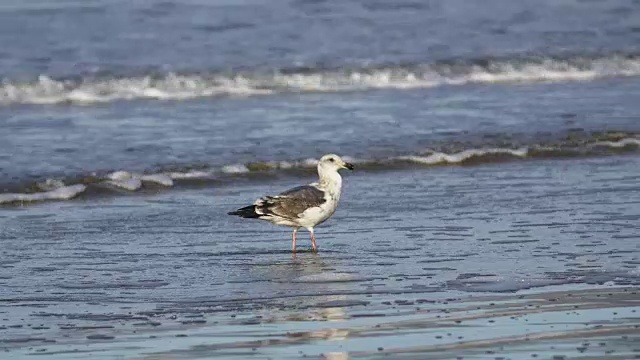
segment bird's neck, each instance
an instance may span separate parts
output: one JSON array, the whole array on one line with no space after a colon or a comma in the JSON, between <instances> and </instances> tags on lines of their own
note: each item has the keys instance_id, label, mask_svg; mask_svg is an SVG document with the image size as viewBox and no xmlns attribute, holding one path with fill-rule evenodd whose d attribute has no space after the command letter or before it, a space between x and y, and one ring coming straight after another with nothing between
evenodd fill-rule
<instances>
[{"instance_id":1,"label":"bird's neck","mask_svg":"<svg viewBox=\"0 0 640 360\"><path fill-rule=\"evenodd\" d=\"M326 190L335 197L339 198L341 190L342 182L342 177L337 171L333 170L328 170L320 168L318 169L319 177L319 185Z\"/></svg>"}]
</instances>

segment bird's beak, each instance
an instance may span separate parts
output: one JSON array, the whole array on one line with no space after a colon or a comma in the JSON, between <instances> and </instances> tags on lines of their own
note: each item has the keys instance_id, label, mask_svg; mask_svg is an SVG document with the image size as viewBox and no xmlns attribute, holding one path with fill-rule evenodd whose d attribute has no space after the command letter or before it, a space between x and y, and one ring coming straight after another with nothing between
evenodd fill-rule
<instances>
[{"instance_id":1,"label":"bird's beak","mask_svg":"<svg viewBox=\"0 0 640 360\"><path fill-rule=\"evenodd\" d=\"M350 163L346 163L345 161L344 166L345 168L350 170L354 170L354 165Z\"/></svg>"}]
</instances>

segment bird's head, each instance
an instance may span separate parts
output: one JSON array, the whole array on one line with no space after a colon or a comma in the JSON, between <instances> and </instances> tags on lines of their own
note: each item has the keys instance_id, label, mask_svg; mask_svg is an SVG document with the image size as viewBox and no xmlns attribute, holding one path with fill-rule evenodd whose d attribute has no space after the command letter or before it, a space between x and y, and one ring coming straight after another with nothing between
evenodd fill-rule
<instances>
[{"instance_id":1,"label":"bird's head","mask_svg":"<svg viewBox=\"0 0 640 360\"><path fill-rule=\"evenodd\" d=\"M346 169L353 170L354 168L353 164L343 161L340 156L333 154L328 154L323 156L320 160L318 164L318 168L337 171L341 169Z\"/></svg>"}]
</instances>

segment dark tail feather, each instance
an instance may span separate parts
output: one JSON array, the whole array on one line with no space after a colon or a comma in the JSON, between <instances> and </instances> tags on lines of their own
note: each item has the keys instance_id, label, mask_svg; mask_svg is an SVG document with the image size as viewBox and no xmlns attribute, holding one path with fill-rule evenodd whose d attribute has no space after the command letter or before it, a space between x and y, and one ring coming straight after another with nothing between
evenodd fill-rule
<instances>
[{"instance_id":1,"label":"dark tail feather","mask_svg":"<svg viewBox=\"0 0 640 360\"><path fill-rule=\"evenodd\" d=\"M262 215L256 213L256 206L254 205L250 205L231 212L228 212L228 215L234 215L239 216L245 218L258 218Z\"/></svg>"}]
</instances>

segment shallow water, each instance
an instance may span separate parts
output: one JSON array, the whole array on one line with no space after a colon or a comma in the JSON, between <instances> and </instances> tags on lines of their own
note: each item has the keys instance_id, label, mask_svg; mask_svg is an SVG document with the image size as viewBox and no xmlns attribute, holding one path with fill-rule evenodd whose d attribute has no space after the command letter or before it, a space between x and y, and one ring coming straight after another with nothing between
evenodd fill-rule
<instances>
[{"instance_id":1,"label":"shallow water","mask_svg":"<svg viewBox=\"0 0 640 360\"><path fill-rule=\"evenodd\" d=\"M302 251L292 257L288 230L228 216L224 213L262 194L274 192L291 185L291 179L216 188L207 187L153 195L83 200L4 210L3 214L2 329L3 347L13 356L40 353L62 357L94 355L159 358L167 356L200 358L209 356L294 358L299 356L378 357L378 346L408 358L486 355L488 350L512 358L529 357L529 353L575 355L583 341L606 343L593 354L608 351L632 355L639 332L635 311L640 310L640 277L638 156L623 155L611 157L563 160L535 160L478 166L399 170L391 173L362 171L346 174L342 205L332 220L316 230L320 253L308 253L310 246L303 233L298 243ZM491 294L527 294L559 291L562 305L538 312L536 299L522 305L515 295L497 295L497 299L525 309L523 315L492 313L492 300L480 300L480 309L470 310L467 303ZM479 316L461 328L455 323L440 324L431 312L459 312L459 316ZM624 285L604 305L590 291ZM594 300L580 301L569 298L582 289ZM522 338L542 336L531 344ZM593 326L604 320L605 330Z\"/></svg>"},{"instance_id":2,"label":"shallow water","mask_svg":"<svg viewBox=\"0 0 640 360\"><path fill-rule=\"evenodd\" d=\"M82 188L72 194L110 192L114 180L124 181L143 174L154 174L163 178L147 181L151 186L160 182L167 190L186 182L243 181L243 173L258 172L248 178L270 178L262 170L276 170L274 176L290 170L313 171L313 159L326 152L338 152L349 157L361 167L379 164L398 166L408 161L424 165L446 162L459 163L473 156L478 163L495 161L494 148L515 159L533 157L597 156L626 151L638 154L640 141L638 124L640 87L635 79L616 79L586 83L538 84L510 86L488 85L428 90L359 92L339 95L333 94L186 102L181 104L155 103L110 104L103 107L55 107L33 114L32 110L3 109L6 132L0 133L0 143L8 147L7 156L0 156L0 171L6 193L41 192L57 188L62 181L66 186L88 184L93 191ZM23 197L0 194L0 203L10 203ZM116 188L139 189L143 183L124 185L116 181ZM454 156L449 160L438 157L426 160L422 157L434 154Z\"/></svg>"}]
</instances>

